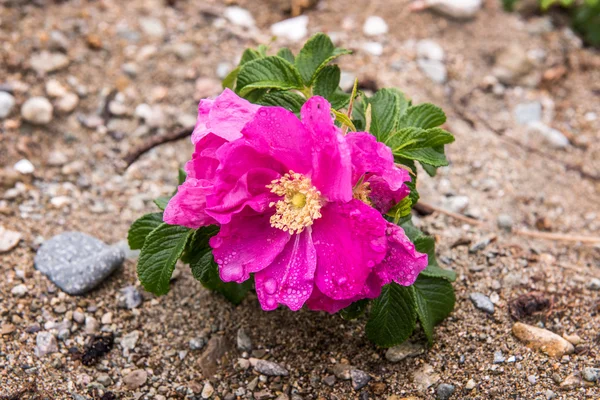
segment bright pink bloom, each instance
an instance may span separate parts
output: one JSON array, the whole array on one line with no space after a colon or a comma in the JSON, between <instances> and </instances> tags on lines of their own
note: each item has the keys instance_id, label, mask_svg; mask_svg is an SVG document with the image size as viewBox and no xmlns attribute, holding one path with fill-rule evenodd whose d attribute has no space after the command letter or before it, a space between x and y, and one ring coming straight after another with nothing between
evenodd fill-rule
<instances>
[{"instance_id":1,"label":"bright pink bloom","mask_svg":"<svg viewBox=\"0 0 600 400\"><path fill-rule=\"evenodd\" d=\"M334 312L360 299L378 297L382 285L393 282L410 285L427 263L427 256L416 252L400 228L389 223L380 215L408 193L404 183L410 179L407 172L396 167L390 150L368 133L352 133L346 136L334 125L329 104L324 98L312 97L301 109L301 119L281 107L257 107L226 91L213 102L207 100L199 105L199 121L192 137L197 149L186 167L189 176L165 211L165 222L194 228L215 223L220 225L220 232L209 241L223 281L244 282L254 273L256 291L263 310L272 310L283 304L296 311L308 301L309 308Z\"/></svg>"}]
</instances>

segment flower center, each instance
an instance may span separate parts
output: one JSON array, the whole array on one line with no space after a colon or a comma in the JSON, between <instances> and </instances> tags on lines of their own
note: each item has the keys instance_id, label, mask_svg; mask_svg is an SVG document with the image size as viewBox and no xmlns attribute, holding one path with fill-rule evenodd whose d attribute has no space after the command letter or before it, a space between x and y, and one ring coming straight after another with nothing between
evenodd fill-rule
<instances>
[{"instance_id":1,"label":"flower center","mask_svg":"<svg viewBox=\"0 0 600 400\"><path fill-rule=\"evenodd\" d=\"M372 205L371 201L369 197L371 191L369 183L370 182L364 181L361 179L355 186L353 190L353 198L357 199L370 206Z\"/></svg>"},{"instance_id":2,"label":"flower center","mask_svg":"<svg viewBox=\"0 0 600 400\"><path fill-rule=\"evenodd\" d=\"M292 234L301 232L307 227L311 226L314 220L322 216L320 212L322 205L322 199L321 194L312 184L310 178L306 177L301 174L291 171L278 179L272 181L267 187L271 192L283 197L282 199L269 204L270 208L274 206L276 210L275 214L271 216L270 220L271 226L281 229Z\"/></svg>"}]
</instances>

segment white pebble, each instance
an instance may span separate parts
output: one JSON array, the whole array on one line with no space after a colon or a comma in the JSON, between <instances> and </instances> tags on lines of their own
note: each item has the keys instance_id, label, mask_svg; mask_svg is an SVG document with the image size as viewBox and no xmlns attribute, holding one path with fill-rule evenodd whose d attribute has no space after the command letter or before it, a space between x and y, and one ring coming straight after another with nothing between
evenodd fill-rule
<instances>
[{"instance_id":1,"label":"white pebble","mask_svg":"<svg viewBox=\"0 0 600 400\"><path fill-rule=\"evenodd\" d=\"M363 26L363 33L368 36L376 36L386 34L388 31L388 26L384 19L378 16L369 16L366 20Z\"/></svg>"},{"instance_id":2,"label":"white pebble","mask_svg":"<svg viewBox=\"0 0 600 400\"><path fill-rule=\"evenodd\" d=\"M236 6L231 6L226 8L224 15L227 20L233 24L236 25L248 28L251 28L255 26L255 21L251 13L247 10L243 8Z\"/></svg>"},{"instance_id":3,"label":"white pebble","mask_svg":"<svg viewBox=\"0 0 600 400\"><path fill-rule=\"evenodd\" d=\"M34 172L35 168L31 162L29 160L25 159L21 159L21 160L17 162L14 166L14 169L18 172L22 174L31 174Z\"/></svg>"},{"instance_id":4,"label":"white pebble","mask_svg":"<svg viewBox=\"0 0 600 400\"><path fill-rule=\"evenodd\" d=\"M308 16L303 15L300 16L284 20L276 23L271 26L271 33L276 36L284 38L290 41L295 42L302 40L307 35L308 31Z\"/></svg>"}]
</instances>

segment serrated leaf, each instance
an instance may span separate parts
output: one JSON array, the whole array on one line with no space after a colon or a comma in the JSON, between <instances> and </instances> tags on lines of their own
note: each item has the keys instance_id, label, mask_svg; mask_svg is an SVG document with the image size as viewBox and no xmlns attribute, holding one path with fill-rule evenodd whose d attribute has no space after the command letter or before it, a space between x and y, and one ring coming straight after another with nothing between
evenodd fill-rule
<instances>
[{"instance_id":1,"label":"serrated leaf","mask_svg":"<svg viewBox=\"0 0 600 400\"><path fill-rule=\"evenodd\" d=\"M433 327L442 321L453 311L455 303L455 294L451 283L444 279L420 275L412 287L419 321L424 331L430 345L433 343Z\"/></svg>"},{"instance_id":2,"label":"serrated leaf","mask_svg":"<svg viewBox=\"0 0 600 400\"><path fill-rule=\"evenodd\" d=\"M427 164L421 163L422 168L424 169L429 176L434 177L437 173L437 168L433 166Z\"/></svg>"},{"instance_id":3,"label":"serrated leaf","mask_svg":"<svg viewBox=\"0 0 600 400\"><path fill-rule=\"evenodd\" d=\"M436 167L449 165L445 155L443 145L454 142L454 137L448 132L440 128L421 129L421 128L408 127L400 129L388 137L386 144L391 147L394 156L417 161Z\"/></svg>"},{"instance_id":4,"label":"serrated leaf","mask_svg":"<svg viewBox=\"0 0 600 400\"><path fill-rule=\"evenodd\" d=\"M313 93L316 95L321 96L327 99L335 92L338 87L340 81L341 73L340 68L336 65L330 65L323 68L316 76L313 89Z\"/></svg>"},{"instance_id":5,"label":"serrated leaf","mask_svg":"<svg viewBox=\"0 0 600 400\"><path fill-rule=\"evenodd\" d=\"M301 76L304 83L308 86L312 85L318 73L332 60L344 54L349 54L350 51L343 49L337 49L328 36L322 33L317 33L308 40L295 58L295 64Z\"/></svg>"},{"instance_id":6,"label":"serrated leaf","mask_svg":"<svg viewBox=\"0 0 600 400\"><path fill-rule=\"evenodd\" d=\"M398 121L408 107L409 103L404 94L396 89L391 88L379 89L371 98L366 101L371 105L371 126L370 132L377 137L379 141L385 142L389 135L396 131Z\"/></svg>"},{"instance_id":7,"label":"serrated leaf","mask_svg":"<svg viewBox=\"0 0 600 400\"><path fill-rule=\"evenodd\" d=\"M259 59L263 57L260 52L254 49L247 48L243 53L239 64L241 66L251 61Z\"/></svg>"},{"instance_id":8,"label":"serrated leaf","mask_svg":"<svg viewBox=\"0 0 600 400\"><path fill-rule=\"evenodd\" d=\"M413 205L411 198L407 196L399 202L387 212L387 215L393 217L394 223L398 223L400 219L410 214L411 213L412 203Z\"/></svg>"},{"instance_id":9,"label":"serrated leaf","mask_svg":"<svg viewBox=\"0 0 600 400\"><path fill-rule=\"evenodd\" d=\"M202 285L208 289L216 291L220 293L224 296L231 302L237 305L244 299L247 293L252 287L252 281L250 278L241 284L230 282L226 283L221 281L218 271L218 266L214 261L211 251L208 249L194 262L190 264L192 273L195 278L202 283Z\"/></svg>"},{"instance_id":10,"label":"serrated leaf","mask_svg":"<svg viewBox=\"0 0 600 400\"><path fill-rule=\"evenodd\" d=\"M180 259L183 262L189 264L193 262L203 255L205 251L210 250L209 243L210 238L217 234L219 230L218 226L212 225L210 226L202 227L195 230L190 238Z\"/></svg>"},{"instance_id":11,"label":"serrated leaf","mask_svg":"<svg viewBox=\"0 0 600 400\"><path fill-rule=\"evenodd\" d=\"M153 200L153 201L158 208L162 211L164 211L164 210L168 204L169 200L170 202L171 197L167 196L162 196Z\"/></svg>"},{"instance_id":12,"label":"serrated leaf","mask_svg":"<svg viewBox=\"0 0 600 400\"><path fill-rule=\"evenodd\" d=\"M405 185L410 189L409 197L411 201L411 207L415 205L419 201L420 197L420 196L416 188L416 177L412 177L412 181L406 182L405 181Z\"/></svg>"},{"instance_id":13,"label":"serrated leaf","mask_svg":"<svg viewBox=\"0 0 600 400\"><path fill-rule=\"evenodd\" d=\"M277 52L277 56L283 58L292 64L295 62L295 57L289 48L285 47L283 48L282 48Z\"/></svg>"},{"instance_id":14,"label":"serrated leaf","mask_svg":"<svg viewBox=\"0 0 600 400\"><path fill-rule=\"evenodd\" d=\"M376 344L382 347L390 347L404 342L411 334L415 327L417 317L415 300L411 288L392 283L383 287L381 294L378 298L374 300L371 310L369 320L366 325L366 333L368 338Z\"/></svg>"},{"instance_id":15,"label":"serrated leaf","mask_svg":"<svg viewBox=\"0 0 600 400\"><path fill-rule=\"evenodd\" d=\"M290 63L281 57L275 56L269 56L245 63L239 72L237 79L236 92L244 97L254 90L259 89L274 89L281 90L298 89L303 88L302 79L296 68Z\"/></svg>"},{"instance_id":16,"label":"serrated leaf","mask_svg":"<svg viewBox=\"0 0 600 400\"><path fill-rule=\"evenodd\" d=\"M141 249L148 235L163 222L163 212L158 212L156 213L152 213L146 214L135 221L130 227L128 233L128 242L130 249L135 250Z\"/></svg>"},{"instance_id":17,"label":"serrated leaf","mask_svg":"<svg viewBox=\"0 0 600 400\"><path fill-rule=\"evenodd\" d=\"M456 274L454 271L441 268L437 261L435 253L435 242L433 238L422 234L422 231L420 236L413 240L411 239L415 245L416 250L422 253L426 253L428 256L428 265L426 269L421 272L421 275L432 277L441 278L454 282L456 279Z\"/></svg>"},{"instance_id":18,"label":"serrated leaf","mask_svg":"<svg viewBox=\"0 0 600 400\"><path fill-rule=\"evenodd\" d=\"M337 88L329 97L328 99L333 109L339 110L346 107L348 104L350 100L350 94L344 92L339 88Z\"/></svg>"},{"instance_id":19,"label":"serrated leaf","mask_svg":"<svg viewBox=\"0 0 600 400\"><path fill-rule=\"evenodd\" d=\"M306 100L303 96L293 92L287 91L272 91L262 96L257 102L257 104L265 105L270 106L279 106L287 109L295 113L299 113L302 106Z\"/></svg>"},{"instance_id":20,"label":"serrated leaf","mask_svg":"<svg viewBox=\"0 0 600 400\"><path fill-rule=\"evenodd\" d=\"M432 104L426 103L425 103L409 107L398 122L397 129L408 127L413 127L425 129L428 129L440 126L446 121L446 116L442 109Z\"/></svg>"},{"instance_id":21,"label":"serrated leaf","mask_svg":"<svg viewBox=\"0 0 600 400\"><path fill-rule=\"evenodd\" d=\"M163 223L153 230L147 237L141 251L137 267L138 278L146 290L157 295L162 295L168 293L169 289L169 284L176 262L181 256L188 240L193 231L187 228L175 225L170 225Z\"/></svg>"},{"instance_id":22,"label":"serrated leaf","mask_svg":"<svg viewBox=\"0 0 600 400\"><path fill-rule=\"evenodd\" d=\"M349 306L339 311L341 317L345 320L350 321L348 320L353 320L359 317L364 314L367 308L370 301L369 299L362 299L353 303Z\"/></svg>"},{"instance_id":23,"label":"serrated leaf","mask_svg":"<svg viewBox=\"0 0 600 400\"><path fill-rule=\"evenodd\" d=\"M222 88L224 89L228 88L232 90L235 88L236 81L239 73L240 67L238 66L227 74L227 76L223 79L222 84Z\"/></svg>"},{"instance_id":24,"label":"serrated leaf","mask_svg":"<svg viewBox=\"0 0 600 400\"><path fill-rule=\"evenodd\" d=\"M332 112L336 118L334 119L343 125L347 126L352 131L356 131L356 129L353 123L347 115L332 108Z\"/></svg>"}]
</instances>

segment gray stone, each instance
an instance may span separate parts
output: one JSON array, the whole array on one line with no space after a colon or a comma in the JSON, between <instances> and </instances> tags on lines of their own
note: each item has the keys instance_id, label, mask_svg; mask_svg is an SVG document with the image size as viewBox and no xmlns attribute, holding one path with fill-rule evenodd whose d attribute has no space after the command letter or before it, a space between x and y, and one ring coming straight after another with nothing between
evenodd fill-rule
<instances>
[{"instance_id":1,"label":"gray stone","mask_svg":"<svg viewBox=\"0 0 600 400\"><path fill-rule=\"evenodd\" d=\"M42 51L41 53L37 53L31 56L30 63L32 68L39 74L46 74L52 72L57 71L64 68L68 66L69 62L68 58L65 54L54 52Z\"/></svg>"},{"instance_id":2,"label":"gray stone","mask_svg":"<svg viewBox=\"0 0 600 400\"><path fill-rule=\"evenodd\" d=\"M561 132L555 129L548 126L541 122L535 122L528 125L528 132L530 133L539 135L543 139L550 145L555 148L561 149L565 148L569 146L569 141L567 137Z\"/></svg>"},{"instance_id":3,"label":"gray stone","mask_svg":"<svg viewBox=\"0 0 600 400\"><path fill-rule=\"evenodd\" d=\"M120 290L120 294L118 298L118 302L119 306L128 309L133 309L138 307L143 303L143 298L141 294L135 286L131 285L123 288Z\"/></svg>"},{"instance_id":4,"label":"gray stone","mask_svg":"<svg viewBox=\"0 0 600 400\"><path fill-rule=\"evenodd\" d=\"M323 379L323 383L324 383L329 386L332 387L334 386L336 381L336 377L333 375L329 375L324 378Z\"/></svg>"},{"instance_id":5,"label":"gray stone","mask_svg":"<svg viewBox=\"0 0 600 400\"><path fill-rule=\"evenodd\" d=\"M545 395L547 400L551 400L555 398L556 398L556 394L551 390L549 389L545 391Z\"/></svg>"},{"instance_id":6,"label":"gray stone","mask_svg":"<svg viewBox=\"0 0 600 400\"><path fill-rule=\"evenodd\" d=\"M138 369L131 372L123 377L123 381L126 387L130 390L135 390L139 388L145 384L147 379L147 371Z\"/></svg>"},{"instance_id":7,"label":"gray stone","mask_svg":"<svg viewBox=\"0 0 600 400\"><path fill-rule=\"evenodd\" d=\"M600 378L600 368L597 368L587 367L583 369L583 374L582 372L583 379L589 382L597 382Z\"/></svg>"},{"instance_id":8,"label":"gray stone","mask_svg":"<svg viewBox=\"0 0 600 400\"><path fill-rule=\"evenodd\" d=\"M247 334L243 328L239 328L237 332L237 344L238 350L245 351L251 351L252 349L252 343L251 339Z\"/></svg>"},{"instance_id":9,"label":"gray stone","mask_svg":"<svg viewBox=\"0 0 600 400\"><path fill-rule=\"evenodd\" d=\"M473 19L482 6L482 0L430 0L428 1L415 2L412 9L419 9L423 7L427 7L445 16L456 19L462 20Z\"/></svg>"},{"instance_id":10,"label":"gray stone","mask_svg":"<svg viewBox=\"0 0 600 400\"><path fill-rule=\"evenodd\" d=\"M375 56L381 56L383 53L383 45L378 42L370 41L362 44L362 49L368 53Z\"/></svg>"},{"instance_id":11,"label":"gray stone","mask_svg":"<svg viewBox=\"0 0 600 400\"><path fill-rule=\"evenodd\" d=\"M469 198L466 196L453 196L445 198L444 203L444 207L453 212L458 213L462 213L468 208L469 204Z\"/></svg>"},{"instance_id":12,"label":"gray stone","mask_svg":"<svg viewBox=\"0 0 600 400\"><path fill-rule=\"evenodd\" d=\"M21 115L23 119L33 124L39 125L43 125L48 123L52 120L53 112L53 106L46 98L42 97L33 97L27 100L23 104L21 108Z\"/></svg>"},{"instance_id":13,"label":"gray stone","mask_svg":"<svg viewBox=\"0 0 600 400\"><path fill-rule=\"evenodd\" d=\"M494 358L493 362L496 364L498 364L502 363L506 360L504 355L503 355L502 351L497 351L495 352L494 353Z\"/></svg>"},{"instance_id":14,"label":"gray stone","mask_svg":"<svg viewBox=\"0 0 600 400\"><path fill-rule=\"evenodd\" d=\"M13 96L9 93L8 92L0 91L0 119L2 119L8 116L12 110L15 104L15 100Z\"/></svg>"},{"instance_id":15,"label":"gray stone","mask_svg":"<svg viewBox=\"0 0 600 400\"><path fill-rule=\"evenodd\" d=\"M506 214L502 214L498 216L497 220L497 224L499 228L509 232L512 230L513 224L513 220L511 216Z\"/></svg>"},{"instance_id":16,"label":"gray stone","mask_svg":"<svg viewBox=\"0 0 600 400\"><path fill-rule=\"evenodd\" d=\"M100 327L100 325L98 321L93 317L89 316L85 318L85 325L84 329L87 334L93 334L97 333Z\"/></svg>"},{"instance_id":17,"label":"gray stone","mask_svg":"<svg viewBox=\"0 0 600 400\"><path fill-rule=\"evenodd\" d=\"M190 59L194 57L196 53L196 47L191 43L178 43L174 45L173 46L173 52L176 56L182 60L186 60Z\"/></svg>"},{"instance_id":18,"label":"gray stone","mask_svg":"<svg viewBox=\"0 0 600 400\"><path fill-rule=\"evenodd\" d=\"M419 343L414 343L407 341L400 345L389 348L386 352L385 356L388 361L393 362L398 362L403 360L409 357L414 357L422 354L426 351L423 345Z\"/></svg>"},{"instance_id":19,"label":"gray stone","mask_svg":"<svg viewBox=\"0 0 600 400\"><path fill-rule=\"evenodd\" d=\"M534 375L529 375L527 378L528 382L532 385L535 385L537 381L537 377Z\"/></svg>"},{"instance_id":20,"label":"gray stone","mask_svg":"<svg viewBox=\"0 0 600 400\"><path fill-rule=\"evenodd\" d=\"M35 258L35 267L41 272L48 276L51 281L68 294L75 295L83 294L94 288L123 263L124 257L123 251L117 247L107 245L96 238L80 232L65 232L50 239L42 244Z\"/></svg>"},{"instance_id":21,"label":"gray stone","mask_svg":"<svg viewBox=\"0 0 600 400\"><path fill-rule=\"evenodd\" d=\"M68 38L60 31L54 30L50 32L48 45L51 50L56 50L60 51L65 52L69 49L70 45Z\"/></svg>"},{"instance_id":22,"label":"gray stone","mask_svg":"<svg viewBox=\"0 0 600 400\"><path fill-rule=\"evenodd\" d=\"M202 349L205 345L206 344L204 339L202 338L194 338L189 341L189 346L191 350L198 350Z\"/></svg>"},{"instance_id":23,"label":"gray stone","mask_svg":"<svg viewBox=\"0 0 600 400\"><path fill-rule=\"evenodd\" d=\"M58 351L58 344L56 338L52 333L46 332L39 332L36 338L36 342L35 353L37 357L42 357L48 354L54 353Z\"/></svg>"},{"instance_id":24,"label":"gray stone","mask_svg":"<svg viewBox=\"0 0 600 400\"><path fill-rule=\"evenodd\" d=\"M361 370L356 369L352 369L350 373L352 382L352 385L353 389L357 391L361 389L366 386L371 379L371 377L365 372Z\"/></svg>"},{"instance_id":25,"label":"gray stone","mask_svg":"<svg viewBox=\"0 0 600 400\"><path fill-rule=\"evenodd\" d=\"M600 290L600 279L596 278L591 278L587 286L589 288L587 289L596 290Z\"/></svg>"},{"instance_id":26,"label":"gray stone","mask_svg":"<svg viewBox=\"0 0 600 400\"><path fill-rule=\"evenodd\" d=\"M437 83L445 83L447 79L447 71L445 65L441 62L436 60L418 59L417 64L419 68L428 78Z\"/></svg>"},{"instance_id":27,"label":"gray stone","mask_svg":"<svg viewBox=\"0 0 600 400\"><path fill-rule=\"evenodd\" d=\"M530 102L528 103L522 103L517 105L514 109L514 116L517 123L521 125L528 125L532 123L539 122L542 120L542 104L539 102Z\"/></svg>"},{"instance_id":28,"label":"gray stone","mask_svg":"<svg viewBox=\"0 0 600 400\"><path fill-rule=\"evenodd\" d=\"M455 390L455 386L450 384L442 383L437 387L436 394L436 399L439 400L447 400L451 397Z\"/></svg>"},{"instance_id":29,"label":"gray stone","mask_svg":"<svg viewBox=\"0 0 600 400\"><path fill-rule=\"evenodd\" d=\"M351 378L351 370L354 369L351 365L347 364L335 364L332 369L333 372L335 376L339 379L346 380L350 380Z\"/></svg>"},{"instance_id":30,"label":"gray stone","mask_svg":"<svg viewBox=\"0 0 600 400\"><path fill-rule=\"evenodd\" d=\"M480 240L474 244L469 248L469 253L476 253L484 249L491 242L491 238L490 237L486 237L486 238Z\"/></svg>"},{"instance_id":31,"label":"gray stone","mask_svg":"<svg viewBox=\"0 0 600 400\"><path fill-rule=\"evenodd\" d=\"M481 293L471 293L470 298L476 308L485 312L489 314L493 314L495 310L494 304L491 301L488 296Z\"/></svg>"},{"instance_id":32,"label":"gray stone","mask_svg":"<svg viewBox=\"0 0 600 400\"><path fill-rule=\"evenodd\" d=\"M58 332L57 336L59 340L63 341L67 340L70 336L70 330L68 329L62 329Z\"/></svg>"},{"instance_id":33,"label":"gray stone","mask_svg":"<svg viewBox=\"0 0 600 400\"><path fill-rule=\"evenodd\" d=\"M140 18L139 23L141 28L146 35L158 38L161 38L165 36L166 32L165 28L163 24L159 19L147 17L143 17L145 18Z\"/></svg>"},{"instance_id":34,"label":"gray stone","mask_svg":"<svg viewBox=\"0 0 600 400\"><path fill-rule=\"evenodd\" d=\"M105 373L101 373L97 378L96 381L106 387L112 386L113 382L109 375Z\"/></svg>"},{"instance_id":35,"label":"gray stone","mask_svg":"<svg viewBox=\"0 0 600 400\"><path fill-rule=\"evenodd\" d=\"M123 356L126 357L130 354L131 351L135 349L137 342L139 339L141 333L137 330L135 330L127 334L121 338L120 344L123 350Z\"/></svg>"},{"instance_id":36,"label":"gray stone","mask_svg":"<svg viewBox=\"0 0 600 400\"><path fill-rule=\"evenodd\" d=\"M266 360L258 359L254 367L256 371L264 375L269 376L286 376L290 373L285 368L278 364L274 362Z\"/></svg>"},{"instance_id":37,"label":"gray stone","mask_svg":"<svg viewBox=\"0 0 600 400\"><path fill-rule=\"evenodd\" d=\"M416 46L417 56L418 59L432 60L437 61L443 61L445 57L444 51L440 45L436 42L432 40L428 39L424 39L419 41Z\"/></svg>"}]
</instances>

